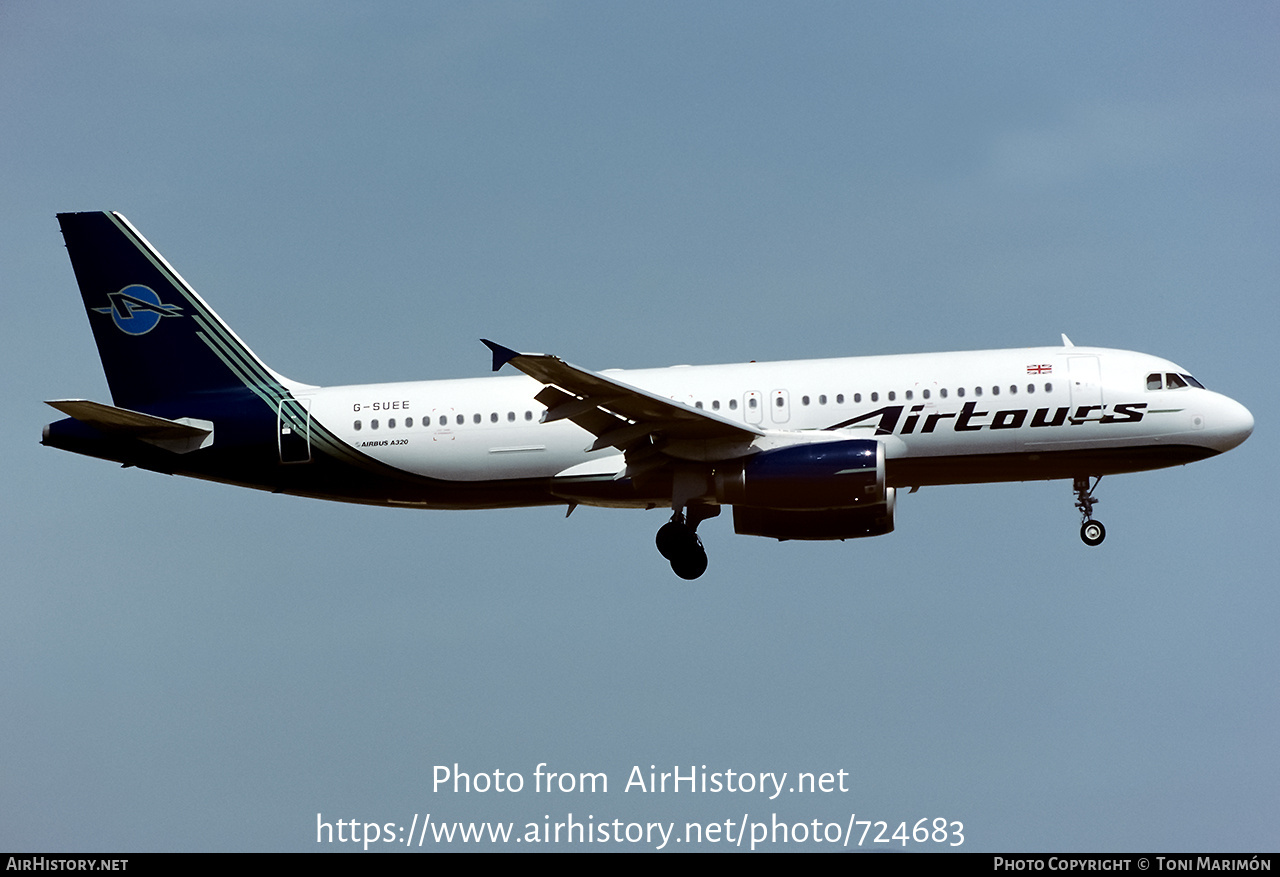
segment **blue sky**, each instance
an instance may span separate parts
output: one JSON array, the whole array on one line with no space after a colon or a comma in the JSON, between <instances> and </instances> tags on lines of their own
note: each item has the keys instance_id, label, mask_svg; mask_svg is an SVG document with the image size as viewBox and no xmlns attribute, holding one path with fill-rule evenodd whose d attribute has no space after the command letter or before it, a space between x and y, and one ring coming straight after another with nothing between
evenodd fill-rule
<instances>
[{"instance_id":1,"label":"blue sky","mask_svg":"<svg viewBox=\"0 0 1280 877\"><path fill-rule=\"evenodd\" d=\"M0 848L29 850L315 850L315 817L407 824L415 812L441 819L535 821L591 814L598 820L877 819L894 824L941 816L966 823L966 850L1276 850L1280 782L1277 620L1271 358L1278 315L1280 14L1272 3L986 4L696 3L277 4L17 3L0 8L0 279L11 316L0 325L4 440L0 632ZM1253 410L1256 434L1232 454L1184 468L1105 479L1099 492L1109 540L1095 551L1080 545L1069 486L1061 482L925 489L900 501L893 535L842 544L783 544L733 535L726 516L703 525L712 569L695 584L675 579L652 546L662 512L577 511L417 512L326 504L137 472L39 447L51 397L110 400L53 214L98 208L124 212L272 368L316 384L481 376L490 364L480 336L599 368L1056 344L1059 338L1164 355ZM621 791L632 765L744 771L849 771L850 792L814 796L643 795ZM457 763L466 771L605 771L611 791L579 797L432 793L433 766Z\"/></svg>"}]
</instances>

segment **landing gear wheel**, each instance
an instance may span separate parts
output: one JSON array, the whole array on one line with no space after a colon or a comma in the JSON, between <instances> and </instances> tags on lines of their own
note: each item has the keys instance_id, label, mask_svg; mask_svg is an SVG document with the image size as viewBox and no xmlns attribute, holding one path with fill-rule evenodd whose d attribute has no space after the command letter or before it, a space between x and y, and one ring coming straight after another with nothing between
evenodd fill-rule
<instances>
[{"instance_id":1,"label":"landing gear wheel","mask_svg":"<svg viewBox=\"0 0 1280 877\"><path fill-rule=\"evenodd\" d=\"M670 521L659 529L655 541L659 551L670 563L673 571L682 579L691 580L698 578L707 570L708 558L702 543L695 530L696 522L690 527L683 515L677 513Z\"/></svg>"},{"instance_id":2,"label":"landing gear wheel","mask_svg":"<svg viewBox=\"0 0 1280 877\"><path fill-rule=\"evenodd\" d=\"M661 527L656 535L656 545L660 554L669 561L673 561L681 552L682 546L689 541L689 537L694 535L684 524L673 520Z\"/></svg>"},{"instance_id":3,"label":"landing gear wheel","mask_svg":"<svg viewBox=\"0 0 1280 877\"><path fill-rule=\"evenodd\" d=\"M699 578L706 570L708 566L708 557L699 540L695 534L691 534L694 540L681 554L671 559L671 566L676 575L685 580L693 580Z\"/></svg>"},{"instance_id":4,"label":"landing gear wheel","mask_svg":"<svg viewBox=\"0 0 1280 877\"><path fill-rule=\"evenodd\" d=\"M1106 533L1105 528L1101 522L1093 520L1086 520L1082 525L1080 531L1080 535L1083 542L1090 546L1096 546L1100 544L1104 541Z\"/></svg>"}]
</instances>

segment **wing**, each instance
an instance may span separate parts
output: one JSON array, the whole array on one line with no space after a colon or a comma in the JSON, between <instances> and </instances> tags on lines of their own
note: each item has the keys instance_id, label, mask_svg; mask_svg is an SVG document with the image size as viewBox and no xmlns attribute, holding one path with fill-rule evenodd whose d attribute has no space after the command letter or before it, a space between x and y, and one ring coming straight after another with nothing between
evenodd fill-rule
<instances>
[{"instance_id":1,"label":"wing","mask_svg":"<svg viewBox=\"0 0 1280 877\"><path fill-rule=\"evenodd\" d=\"M669 456L699 459L725 459L744 455L754 440L766 434L761 430L653 393L598 373L576 367L547 354L523 354L482 338L493 353L493 369L497 371L507 363L545 385L534 398L548 409L542 422L567 419L596 436L590 452L613 446L627 454L628 464L634 464L641 451L659 451Z\"/></svg>"}]
</instances>

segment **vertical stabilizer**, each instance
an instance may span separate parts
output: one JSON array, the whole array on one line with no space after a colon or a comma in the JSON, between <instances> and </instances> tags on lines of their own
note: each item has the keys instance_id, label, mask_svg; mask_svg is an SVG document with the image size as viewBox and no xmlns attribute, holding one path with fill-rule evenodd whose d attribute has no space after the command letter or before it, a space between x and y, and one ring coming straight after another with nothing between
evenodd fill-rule
<instances>
[{"instance_id":1,"label":"vertical stabilizer","mask_svg":"<svg viewBox=\"0 0 1280 877\"><path fill-rule=\"evenodd\" d=\"M124 217L116 213L96 212L57 214L115 404L121 408L170 416L196 414L259 398L273 410L288 396L287 381L267 368Z\"/></svg>"}]
</instances>

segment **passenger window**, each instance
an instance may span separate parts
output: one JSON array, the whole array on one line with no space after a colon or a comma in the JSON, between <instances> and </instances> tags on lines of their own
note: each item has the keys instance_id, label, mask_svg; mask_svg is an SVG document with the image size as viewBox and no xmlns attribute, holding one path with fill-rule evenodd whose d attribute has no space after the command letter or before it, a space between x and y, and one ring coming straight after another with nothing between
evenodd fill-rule
<instances>
[{"instance_id":1,"label":"passenger window","mask_svg":"<svg viewBox=\"0 0 1280 877\"><path fill-rule=\"evenodd\" d=\"M862 399L862 395L859 393L854 393L854 403L861 403Z\"/></svg>"},{"instance_id":2,"label":"passenger window","mask_svg":"<svg viewBox=\"0 0 1280 877\"><path fill-rule=\"evenodd\" d=\"M878 392L872 392L870 395L870 402L877 402L879 398Z\"/></svg>"},{"instance_id":3,"label":"passenger window","mask_svg":"<svg viewBox=\"0 0 1280 877\"><path fill-rule=\"evenodd\" d=\"M818 398L819 405L827 405L827 395L820 395Z\"/></svg>"},{"instance_id":4,"label":"passenger window","mask_svg":"<svg viewBox=\"0 0 1280 877\"><path fill-rule=\"evenodd\" d=\"M1035 391L1035 384L1028 384L1026 388L1026 393L1033 394Z\"/></svg>"},{"instance_id":5,"label":"passenger window","mask_svg":"<svg viewBox=\"0 0 1280 877\"><path fill-rule=\"evenodd\" d=\"M992 389L992 395L999 395L1000 391L1000 390L999 386L993 386Z\"/></svg>"},{"instance_id":6,"label":"passenger window","mask_svg":"<svg viewBox=\"0 0 1280 877\"><path fill-rule=\"evenodd\" d=\"M524 414L524 419L527 421L532 421L533 417L532 412L528 410Z\"/></svg>"},{"instance_id":7,"label":"passenger window","mask_svg":"<svg viewBox=\"0 0 1280 877\"><path fill-rule=\"evenodd\" d=\"M957 396L963 398L965 395L965 389L962 387L957 389Z\"/></svg>"},{"instance_id":8,"label":"passenger window","mask_svg":"<svg viewBox=\"0 0 1280 877\"><path fill-rule=\"evenodd\" d=\"M1146 381L1146 390L1158 390L1162 389L1162 376L1158 373L1152 373L1147 376Z\"/></svg>"},{"instance_id":9,"label":"passenger window","mask_svg":"<svg viewBox=\"0 0 1280 877\"><path fill-rule=\"evenodd\" d=\"M414 418L410 417L405 419L405 428L412 428L413 424L413 419Z\"/></svg>"},{"instance_id":10,"label":"passenger window","mask_svg":"<svg viewBox=\"0 0 1280 877\"><path fill-rule=\"evenodd\" d=\"M1043 386L1046 393L1051 393L1053 386L1051 383L1047 383Z\"/></svg>"},{"instance_id":11,"label":"passenger window","mask_svg":"<svg viewBox=\"0 0 1280 877\"><path fill-rule=\"evenodd\" d=\"M757 408L757 399L753 397L748 402L748 406L752 409Z\"/></svg>"},{"instance_id":12,"label":"passenger window","mask_svg":"<svg viewBox=\"0 0 1280 877\"><path fill-rule=\"evenodd\" d=\"M1017 391L1017 385L1010 385L1009 390L1010 395L1016 395Z\"/></svg>"},{"instance_id":13,"label":"passenger window","mask_svg":"<svg viewBox=\"0 0 1280 877\"><path fill-rule=\"evenodd\" d=\"M730 410L736 410L738 405L738 404L736 399L731 399L728 404Z\"/></svg>"},{"instance_id":14,"label":"passenger window","mask_svg":"<svg viewBox=\"0 0 1280 877\"><path fill-rule=\"evenodd\" d=\"M784 397L780 396L776 398L776 407L780 408L784 407L785 401Z\"/></svg>"},{"instance_id":15,"label":"passenger window","mask_svg":"<svg viewBox=\"0 0 1280 877\"><path fill-rule=\"evenodd\" d=\"M372 430L377 430L379 426L379 421L376 419L371 420L370 426Z\"/></svg>"},{"instance_id":16,"label":"passenger window","mask_svg":"<svg viewBox=\"0 0 1280 877\"><path fill-rule=\"evenodd\" d=\"M395 418L390 418L387 425L389 429L394 429L396 426L396 422Z\"/></svg>"},{"instance_id":17,"label":"passenger window","mask_svg":"<svg viewBox=\"0 0 1280 877\"><path fill-rule=\"evenodd\" d=\"M497 423L499 418L498 414L496 412L492 412L490 418L491 423Z\"/></svg>"},{"instance_id":18,"label":"passenger window","mask_svg":"<svg viewBox=\"0 0 1280 877\"><path fill-rule=\"evenodd\" d=\"M940 394L941 398L947 398L948 394L948 390L945 388L940 389Z\"/></svg>"},{"instance_id":19,"label":"passenger window","mask_svg":"<svg viewBox=\"0 0 1280 877\"><path fill-rule=\"evenodd\" d=\"M362 423L359 419L354 422L354 430L359 431L362 429Z\"/></svg>"},{"instance_id":20,"label":"passenger window","mask_svg":"<svg viewBox=\"0 0 1280 877\"><path fill-rule=\"evenodd\" d=\"M836 398L837 404L844 404L844 394L838 394Z\"/></svg>"},{"instance_id":21,"label":"passenger window","mask_svg":"<svg viewBox=\"0 0 1280 877\"><path fill-rule=\"evenodd\" d=\"M456 417L456 421L458 425L464 424L465 420L465 416L459 413Z\"/></svg>"},{"instance_id":22,"label":"passenger window","mask_svg":"<svg viewBox=\"0 0 1280 877\"><path fill-rule=\"evenodd\" d=\"M808 406L810 403L810 397L807 395L803 395L801 401L803 406Z\"/></svg>"},{"instance_id":23,"label":"passenger window","mask_svg":"<svg viewBox=\"0 0 1280 877\"><path fill-rule=\"evenodd\" d=\"M982 396L983 392L982 388L983 387L979 386L974 388L974 395L980 397Z\"/></svg>"},{"instance_id":24,"label":"passenger window","mask_svg":"<svg viewBox=\"0 0 1280 877\"><path fill-rule=\"evenodd\" d=\"M717 411L720 409L720 404L719 400L712 400L712 410Z\"/></svg>"},{"instance_id":25,"label":"passenger window","mask_svg":"<svg viewBox=\"0 0 1280 877\"><path fill-rule=\"evenodd\" d=\"M896 401L896 394L894 391L890 391L887 397L889 401Z\"/></svg>"},{"instance_id":26,"label":"passenger window","mask_svg":"<svg viewBox=\"0 0 1280 877\"><path fill-rule=\"evenodd\" d=\"M508 411L507 418L508 422L514 422L516 418L514 411Z\"/></svg>"},{"instance_id":27,"label":"passenger window","mask_svg":"<svg viewBox=\"0 0 1280 877\"><path fill-rule=\"evenodd\" d=\"M696 401L694 407L698 409L703 409L704 406L702 401Z\"/></svg>"},{"instance_id":28,"label":"passenger window","mask_svg":"<svg viewBox=\"0 0 1280 877\"><path fill-rule=\"evenodd\" d=\"M926 389L922 391L922 397L927 401L930 397L930 389Z\"/></svg>"},{"instance_id":29,"label":"passenger window","mask_svg":"<svg viewBox=\"0 0 1280 877\"><path fill-rule=\"evenodd\" d=\"M909 390L905 392L905 399L910 402L913 398L913 391Z\"/></svg>"}]
</instances>

